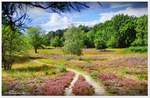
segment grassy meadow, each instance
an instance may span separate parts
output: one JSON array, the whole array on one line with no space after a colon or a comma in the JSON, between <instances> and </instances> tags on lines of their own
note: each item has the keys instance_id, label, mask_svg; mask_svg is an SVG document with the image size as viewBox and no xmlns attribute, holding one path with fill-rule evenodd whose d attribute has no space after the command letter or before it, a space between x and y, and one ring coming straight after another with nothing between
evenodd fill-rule
<instances>
[{"instance_id":1,"label":"grassy meadow","mask_svg":"<svg viewBox=\"0 0 150 98\"><path fill-rule=\"evenodd\" d=\"M68 68L74 69L80 72L82 72L92 77L95 81L101 83L104 88L106 91L106 95L146 95L147 93L147 82L148 78L147 67L147 53L133 52L134 53L129 52L125 49L115 49L97 50L93 48L89 49L83 49L83 53L82 56L68 55L64 55L61 48L53 48L49 49L39 49L37 54L34 53L32 49L22 55L18 55L16 58L11 71L8 72L3 70L2 75L2 94L6 95L10 93L19 94L31 95L35 93L38 88L44 84L47 80L54 79L63 75L67 73L68 73L67 67Z\"/></svg>"}]
</instances>

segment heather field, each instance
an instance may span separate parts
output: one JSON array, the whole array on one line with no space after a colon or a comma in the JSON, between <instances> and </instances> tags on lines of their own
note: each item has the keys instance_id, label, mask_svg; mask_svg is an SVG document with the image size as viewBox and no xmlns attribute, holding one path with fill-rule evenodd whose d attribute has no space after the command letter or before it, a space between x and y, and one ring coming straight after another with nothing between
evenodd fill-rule
<instances>
[{"instance_id":1,"label":"heather field","mask_svg":"<svg viewBox=\"0 0 150 98\"><path fill-rule=\"evenodd\" d=\"M135 2L124 2L116 1L112 2L96 1L67 1L57 2L49 0L45 2L35 1L21 2L7 1L2 1L1 17L2 19L1 25L2 31L1 55L2 87L2 96L148 96L148 2L144 1Z\"/></svg>"},{"instance_id":2,"label":"heather field","mask_svg":"<svg viewBox=\"0 0 150 98\"><path fill-rule=\"evenodd\" d=\"M40 49L38 54L36 54L31 50L25 53L16 57L15 62L13 66L11 71L4 71L3 69L2 76L2 94L5 95L62 95L147 95L148 76L147 65L147 53L137 53L126 52L126 49L107 49L104 51L93 49L83 49L83 56L68 55L64 55L61 48L52 48L50 49ZM95 81L93 82L90 81Z\"/></svg>"}]
</instances>

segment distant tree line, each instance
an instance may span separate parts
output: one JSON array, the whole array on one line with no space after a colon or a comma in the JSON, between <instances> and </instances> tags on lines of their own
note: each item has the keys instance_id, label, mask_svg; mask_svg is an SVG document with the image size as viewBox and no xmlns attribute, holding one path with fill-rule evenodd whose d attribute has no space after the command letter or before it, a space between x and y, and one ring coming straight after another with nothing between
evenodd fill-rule
<instances>
[{"instance_id":1,"label":"distant tree line","mask_svg":"<svg viewBox=\"0 0 150 98\"><path fill-rule=\"evenodd\" d=\"M62 47L67 45L69 47L76 44L74 42L80 39L81 39L83 44L82 46L86 48L90 48L103 49L110 47L111 48L126 48L132 46L147 46L148 42L147 43L148 35L148 20L147 15L142 16L140 17L130 16L122 14L121 14L114 16L112 19L107 21L103 23L96 24L95 26L91 27L81 25L77 27L72 27L62 30L52 31L48 32L46 37L48 37L46 45L51 45L55 47ZM70 43L73 42L72 45L69 46ZM80 45L79 42L78 45ZM75 36L75 40L74 38ZM72 40L74 41L71 41ZM67 42L68 41L70 42Z\"/></svg>"},{"instance_id":2,"label":"distant tree line","mask_svg":"<svg viewBox=\"0 0 150 98\"><path fill-rule=\"evenodd\" d=\"M32 45L31 46L34 48L36 54L38 49L41 48L45 48L48 46L59 47L63 47L63 51L66 53L72 54L81 55L83 47L84 48L94 48L98 49L113 48L126 48L132 46L147 46L148 44L147 40L148 38L148 19L147 15L142 16L140 17L130 16L122 14L120 14L115 16L110 20L106 21L103 23L96 24L95 26L91 27L80 25L76 27L77 26L71 26L68 28L60 30L52 31L46 33L39 27L31 27L27 29L27 33L23 36L19 31L12 34L17 34L15 37L19 39L24 38L22 42L22 48L23 46L23 42L25 42L25 43L24 47ZM3 29L3 39L5 38L5 31L9 30L8 26L7 28ZM2 42L11 42L6 45L10 46L12 45L8 45L13 41L5 40ZM17 50L21 47L15 47L15 44L13 50L17 49ZM3 48L7 49L7 46ZM8 49L12 49L9 46ZM21 43L15 42L19 44L17 46ZM29 45L25 45L27 44L31 44ZM16 41L18 40L13 40Z\"/></svg>"}]
</instances>

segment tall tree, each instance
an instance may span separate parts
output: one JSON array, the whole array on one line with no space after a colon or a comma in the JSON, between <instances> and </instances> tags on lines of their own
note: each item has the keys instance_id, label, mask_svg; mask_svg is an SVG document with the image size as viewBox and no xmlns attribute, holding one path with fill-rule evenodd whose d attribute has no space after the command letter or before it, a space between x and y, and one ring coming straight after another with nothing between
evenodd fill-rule
<instances>
[{"instance_id":1,"label":"tall tree","mask_svg":"<svg viewBox=\"0 0 150 98\"><path fill-rule=\"evenodd\" d=\"M121 48L128 47L130 46L133 41L134 41L136 36L136 32L135 27L136 27L135 23L134 18L129 18L131 19L126 20L126 22L124 22L124 23L121 27L120 26L118 39L119 45Z\"/></svg>"},{"instance_id":2,"label":"tall tree","mask_svg":"<svg viewBox=\"0 0 150 98\"><path fill-rule=\"evenodd\" d=\"M14 62L14 57L16 53L21 51L24 47L25 46L23 40L23 35L20 31L19 33L19 30L13 31L11 27L9 26L7 26L3 25L2 28L2 62L4 66L3 66L5 70L10 70L13 62Z\"/></svg>"},{"instance_id":3,"label":"tall tree","mask_svg":"<svg viewBox=\"0 0 150 98\"><path fill-rule=\"evenodd\" d=\"M28 34L30 38L31 45L34 47L35 53L38 53L37 49L41 47L42 47L43 41L43 33L40 28L34 27L30 27L27 31Z\"/></svg>"},{"instance_id":4,"label":"tall tree","mask_svg":"<svg viewBox=\"0 0 150 98\"><path fill-rule=\"evenodd\" d=\"M71 27L71 28L67 30L64 34L65 40L63 49L65 50L63 51L69 54L81 55L82 49L84 44L83 43L83 31L79 29L76 27Z\"/></svg>"}]
</instances>

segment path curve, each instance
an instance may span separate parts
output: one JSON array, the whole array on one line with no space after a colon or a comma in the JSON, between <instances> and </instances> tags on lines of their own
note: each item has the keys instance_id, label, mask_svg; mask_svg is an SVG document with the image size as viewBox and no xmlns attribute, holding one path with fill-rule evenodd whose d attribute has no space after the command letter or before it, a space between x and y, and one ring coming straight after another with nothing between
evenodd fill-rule
<instances>
[{"instance_id":1,"label":"path curve","mask_svg":"<svg viewBox=\"0 0 150 98\"><path fill-rule=\"evenodd\" d=\"M66 69L69 71L71 71L75 73L83 76L90 85L92 85L95 91L94 97L95 96L101 96L106 94L106 92L103 87L102 87L100 83L97 82L88 75L82 72L80 72L76 70L68 68Z\"/></svg>"},{"instance_id":2,"label":"path curve","mask_svg":"<svg viewBox=\"0 0 150 98\"><path fill-rule=\"evenodd\" d=\"M91 76L86 74L83 72L75 70L76 69L67 68L68 71L71 71L75 73L75 75L69 87L65 89L65 94L68 96L72 96L73 95L72 92L72 87L73 87L75 82L78 80L80 74L81 75L82 75L90 85L92 85L95 91L95 94L92 96L101 96L106 95L106 92L104 88L103 89L103 85L102 87L101 84L95 81ZM41 64L45 64L50 65L50 64L42 62L35 60L33 62Z\"/></svg>"},{"instance_id":3,"label":"path curve","mask_svg":"<svg viewBox=\"0 0 150 98\"><path fill-rule=\"evenodd\" d=\"M73 96L75 94L72 93L72 89L74 85L78 79L79 78L79 74L75 74L75 76L72 81L69 87L65 89L65 95L68 96Z\"/></svg>"}]
</instances>

